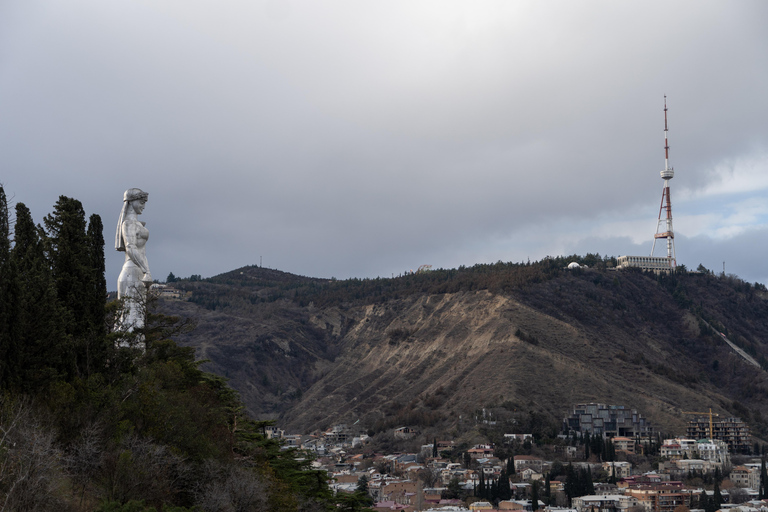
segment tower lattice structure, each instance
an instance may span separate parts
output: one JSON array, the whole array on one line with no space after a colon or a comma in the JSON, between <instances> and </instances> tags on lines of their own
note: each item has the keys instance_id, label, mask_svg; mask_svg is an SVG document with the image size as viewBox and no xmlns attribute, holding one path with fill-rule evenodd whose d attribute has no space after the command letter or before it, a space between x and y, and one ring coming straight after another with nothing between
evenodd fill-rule
<instances>
[{"instance_id":1,"label":"tower lattice structure","mask_svg":"<svg viewBox=\"0 0 768 512\"><path fill-rule=\"evenodd\" d=\"M656 240L662 239L666 239L667 253L671 268L676 267L676 256L674 242L674 236L669 182L674 176L674 172L673 168L669 166L669 152L668 135L667 112L666 96L664 96L664 127L665 149L665 169L660 172L661 176L664 182L656 232L651 253L652 257L655 250Z\"/></svg>"}]
</instances>

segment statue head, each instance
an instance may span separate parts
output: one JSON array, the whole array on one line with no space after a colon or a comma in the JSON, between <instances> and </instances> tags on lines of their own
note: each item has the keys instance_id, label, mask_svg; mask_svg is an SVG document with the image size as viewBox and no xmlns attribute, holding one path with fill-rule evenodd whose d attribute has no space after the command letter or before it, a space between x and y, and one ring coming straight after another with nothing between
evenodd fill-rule
<instances>
[{"instance_id":1,"label":"statue head","mask_svg":"<svg viewBox=\"0 0 768 512\"><path fill-rule=\"evenodd\" d=\"M116 250L121 251L125 251L125 244L122 233L122 225L126 216L129 212L130 207L134 213L140 214L143 210L143 203L147 201L148 197L148 193L138 188L130 188L124 192L123 204L117 226L115 245ZM140 205L134 205L133 201L140 201Z\"/></svg>"},{"instance_id":2,"label":"statue head","mask_svg":"<svg viewBox=\"0 0 768 512\"><path fill-rule=\"evenodd\" d=\"M146 201L148 198L148 193L143 191L138 188L131 188L126 190L124 194L124 202L129 202L134 200L138 200L142 199Z\"/></svg>"}]
</instances>

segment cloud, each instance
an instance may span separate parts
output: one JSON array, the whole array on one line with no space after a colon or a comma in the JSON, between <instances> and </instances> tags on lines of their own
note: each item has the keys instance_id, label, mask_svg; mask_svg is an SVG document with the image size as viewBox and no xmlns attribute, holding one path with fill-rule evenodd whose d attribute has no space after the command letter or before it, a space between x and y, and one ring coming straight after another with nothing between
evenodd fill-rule
<instances>
[{"instance_id":1,"label":"cloud","mask_svg":"<svg viewBox=\"0 0 768 512\"><path fill-rule=\"evenodd\" d=\"M180 0L116 2L35 0L0 4L0 179L41 220L62 193L82 200L87 211L101 214L110 239L124 189L137 186L151 192L145 216L151 235L148 250L154 275L212 275L257 262L301 274L338 278L396 274L424 263L447 267L484 261L515 261L576 252L626 253L650 246L658 210L664 154L663 95L668 95L670 160L677 172L671 186L679 255L689 262L688 241L698 248L749 253L767 221L761 202L766 191L768 72L762 53L768 42L762 23L768 9L760 3L682 2L439 2L267 1L257 2ZM109 283L116 279L122 255L108 253ZM739 257L739 271L756 276L756 260Z\"/></svg>"}]
</instances>

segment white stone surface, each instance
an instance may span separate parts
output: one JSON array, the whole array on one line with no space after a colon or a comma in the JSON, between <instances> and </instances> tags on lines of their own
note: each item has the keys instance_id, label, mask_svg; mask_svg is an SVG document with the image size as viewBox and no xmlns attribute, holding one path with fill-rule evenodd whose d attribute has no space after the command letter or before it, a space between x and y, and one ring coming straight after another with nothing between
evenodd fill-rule
<instances>
[{"instance_id":1,"label":"white stone surface","mask_svg":"<svg viewBox=\"0 0 768 512\"><path fill-rule=\"evenodd\" d=\"M149 236L149 232L144 222L138 220L138 215L143 213L149 194L137 188L130 188L124 194L123 205L117 227L115 246L116 250L125 252L125 260L117 282L118 290L118 299L123 300L123 310L115 329L129 333L144 327L147 290L152 283L152 279L146 255L146 246ZM139 348L144 348L143 339L138 339L134 342L139 344ZM130 346L129 342L120 342L120 346Z\"/></svg>"}]
</instances>

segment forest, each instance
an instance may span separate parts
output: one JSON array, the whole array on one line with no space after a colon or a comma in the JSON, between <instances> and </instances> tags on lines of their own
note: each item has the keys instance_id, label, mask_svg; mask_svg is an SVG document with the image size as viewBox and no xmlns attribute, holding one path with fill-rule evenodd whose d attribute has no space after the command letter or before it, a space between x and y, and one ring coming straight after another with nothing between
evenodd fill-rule
<instances>
[{"instance_id":1,"label":"forest","mask_svg":"<svg viewBox=\"0 0 768 512\"><path fill-rule=\"evenodd\" d=\"M155 313L148 303L146 327L132 334L146 340L146 350L115 347L123 333L112 331L121 304L107 301L101 217L93 213L88 219L79 200L61 196L41 225L35 225L30 211L21 201L11 205L0 186L0 510L27 511L175 512L192 511L363 511L367 498L354 494L336 496L330 490L325 472L311 469L311 457L295 449L286 449L263 434L267 422L256 422L247 416L238 394L221 377L202 371L192 348L177 346L172 337L190 328L189 322Z\"/></svg>"}]
</instances>

